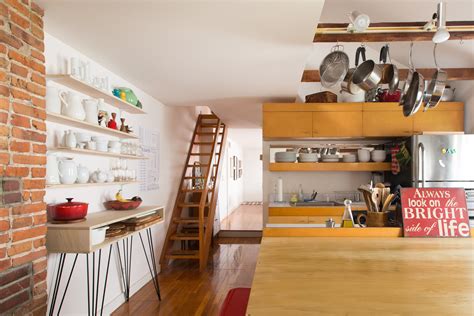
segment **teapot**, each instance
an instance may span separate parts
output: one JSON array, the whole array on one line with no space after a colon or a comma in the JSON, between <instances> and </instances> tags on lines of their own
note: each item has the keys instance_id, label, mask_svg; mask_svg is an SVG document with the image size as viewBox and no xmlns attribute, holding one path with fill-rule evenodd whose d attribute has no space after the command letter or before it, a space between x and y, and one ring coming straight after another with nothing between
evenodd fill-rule
<instances>
[{"instance_id":1,"label":"teapot","mask_svg":"<svg viewBox=\"0 0 474 316\"><path fill-rule=\"evenodd\" d=\"M86 116L86 114L82 105L81 99L80 95L74 92L69 91L69 92L64 91L59 94L59 96L62 102L62 114L71 118L83 121Z\"/></svg>"},{"instance_id":2,"label":"teapot","mask_svg":"<svg viewBox=\"0 0 474 316\"><path fill-rule=\"evenodd\" d=\"M94 182L98 183L102 183L106 182L108 177L107 173L99 169L96 170L91 176L91 180Z\"/></svg>"},{"instance_id":3,"label":"teapot","mask_svg":"<svg viewBox=\"0 0 474 316\"><path fill-rule=\"evenodd\" d=\"M85 111L85 121L92 124L98 125L98 112L99 110L98 101L94 99L85 99L87 100L83 100L83 104Z\"/></svg>"},{"instance_id":4,"label":"teapot","mask_svg":"<svg viewBox=\"0 0 474 316\"><path fill-rule=\"evenodd\" d=\"M76 182L77 178L77 168L73 158L64 158L60 160L59 161L59 170L60 182L63 184L73 184Z\"/></svg>"}]
</instances>

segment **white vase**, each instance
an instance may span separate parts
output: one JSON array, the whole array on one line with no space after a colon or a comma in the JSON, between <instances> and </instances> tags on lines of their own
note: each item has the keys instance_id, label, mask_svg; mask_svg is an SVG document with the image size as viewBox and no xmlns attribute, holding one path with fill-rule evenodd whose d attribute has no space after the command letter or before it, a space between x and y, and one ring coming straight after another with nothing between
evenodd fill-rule
<instances>
[{"instance_id":1,"label":"white vase","mask_svg":"<svg viewBox=\"0 0 474 316\"><path fill-rule=\"evenodd\" d=\"M47 154L46 173L46 184L51 185L59 184L60 182L59 171L57 157L55 154Z\"/></svg>"},{"instance_id":2,"label":"white vase","mask_svg":"<svg viewBox=\"0 0 474 316\"><path fill-rule=\"evenodd\" d=\"M52 86L47 86L46 91L46 107L47 111L52 113L61 114L61 101L59 96L60 92L61 91L57 88Z\"/></svg>"},{"instance_id":3,"label":"white vase","mask_svg":"<svg viewBox=\"0 0 474 316\"><path fill-rule=\"evenodd\" d=\"M64 145L69 148L76 148L77 142L77 140L75 135L71 130L65 132L64 141Z\"/></svg>"},{"instance_id":4,"label":"white vase","mask_svg":"<svg viewBox=\"0 0 474 316\"><path fill-rule=\"evenodd\" d=\"M88 183L90 175L89 172L88 168L80 164L77 167L77 183L83 184Z\"/></svg>"},{"instance_id":5,"label":"white vase","mask_svg":"<svg viewBox=\"0 0 474 316\"><path fill-rule=\"evenodd\" d=\"M62 158L59 162L59 170L60 182L63 184L73 184L76 182L77 178L77 168L75 163L72 158Z\"/></svg>"},{"instance_id":6,"label":"white vase","mask_svg":"<svg viewBox=\"0 0 474 316\"><path fill-rule=\"evenodd\" d=\"M85 99L87 100L83 100L83 104L85 112L85 121L92 124L98 125L98 104L97 100L93 99Z\"/></svg>"},{"instance_id":7,"label":"white vase","mask_svg":"<svg viewBox=\"0 0 474 316\"><path fill-rule=\"evenodd\" d=\"M62 109L61 113L66 116L79 120L83 121L86 115L83 107L80 95L71 91L67 92L62 91L59 95L62 102Z\"/></svg>"}]
</instances>

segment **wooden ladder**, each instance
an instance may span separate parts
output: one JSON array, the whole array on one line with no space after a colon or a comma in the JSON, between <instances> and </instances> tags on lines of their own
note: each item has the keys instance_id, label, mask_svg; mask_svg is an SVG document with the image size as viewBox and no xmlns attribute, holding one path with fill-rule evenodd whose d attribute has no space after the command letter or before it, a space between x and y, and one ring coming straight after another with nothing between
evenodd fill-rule
<instances>
[{"instance_id":1,"label":"wooden ladder","mask_svg":"<svg viewBox=\"0 0 474 316\"><path fill-rule=\"evenodd\" d=\"M212 237L212 233L217 202L221 170L227 134L227 128L215 114L200 114L196 123L181 179L179 188L161 256L160 263L165 266L172 259L190 259L199 260L200 266L200 272L204 270L207 264Z\"/></svg>"}]
</instances>

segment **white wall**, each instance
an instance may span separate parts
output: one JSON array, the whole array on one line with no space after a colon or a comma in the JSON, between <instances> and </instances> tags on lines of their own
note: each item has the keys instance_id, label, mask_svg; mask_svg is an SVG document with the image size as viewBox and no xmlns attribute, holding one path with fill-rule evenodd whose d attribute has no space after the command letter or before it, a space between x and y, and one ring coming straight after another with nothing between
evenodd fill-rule
<instances>
[{"instance_id":1,"label":"white wall","mask_svg":"<svg viewBox=\"0 0 474 316\"><path fill-rule=\"evenodd\" d=\"M260 156L262 152L261 148L243 148L243 201L262 201L263 188L262 187L262 161L260 160Z\"/></svg>"},{"instance_id":2,"label":"white wall","mask_svg":"<svg viewBox=\"0 0 474 316\"><path fill-rule=\"evenodd\" d=\"M237 180L232 180L230 174L232 167L230 161L231 157L235 156L242 161L243 156L242 149L238 143L234 141L231 137L231 132L229 129L229 135L227 139L227 156L226 160L227 166L227 172L225 176L227 177L227 201L228 199L227 208L227 213L228 215L237 208L239 207L243 200L243 178L237 178Z\"/></svg>"},{"instance_id":3,"label":"white wall","mask_svg":"<svg viewBox=\"0 0 474 316\"><path fill-rule=\"evenodd\" d=\"M159 258L170 217L181 174L196 118L196 109L192 107L168 107L146 94L131 83L94 63L93 67L98 73L109 76L113 84L131 87L142 103L147 115L126 115L127 122L138 132L138 126L142 126L152 129L157 129L160 134L160 188L154 191L140 192L138 185L129 185L124 187L124 196L140 195L144 201L144 205L161 205L165 207L167 220L165 224L157 225L153 230L156 257ZM90 214L104 209L102 203L116 192L120 188L113 186L102 187L69 189L48 189L45 199L47 203L62 201L67 197L73 197L78 201L88 202ZM82 315L87 313L85 255L80 255L76 267L70 286L61 311L62 315ZM80 57L86 59L81 53L46 33L45 41L47 73L60 73L65 71L65 60L72 56ZM133 259L131 279L132 289L132 294L151 279L149 273L138 236L135 236L133 244ZM110 268L105 305L105 314L110 313L124 301L120 284L115 257L113 257ZM75 160L86 165L91 169L101 168L105 169L109 168L110 159L98 157L76 155ZM48 146L55 145L56 136L67 127L60 125L48 124ZM48 261L48 268L49 290L51 291L52 278L57 266L58 256L54 254L49 254ZM64 270L68 272L72 262L72 256L69 256ZM129 161L129 168L136 168L138 163ZM102 257L104 263L109 250L104 249ZM105 263L101 275L102 283L105 270ZM63 287L66 281L63 273Z\"/></svg>"},{"instance_id":4,"label":"white wall","mask_svg":"<svg viewBox=\"0 0 474 316\"><path fill-rule=\"evenodd\" d=\"M465 103L465 132L470 134L474 134L474 92L473 94L474 86L474 81L461 81L451 82L451 84L455 89L455 101L461 101Z\"/></svg>"}]
</instances>

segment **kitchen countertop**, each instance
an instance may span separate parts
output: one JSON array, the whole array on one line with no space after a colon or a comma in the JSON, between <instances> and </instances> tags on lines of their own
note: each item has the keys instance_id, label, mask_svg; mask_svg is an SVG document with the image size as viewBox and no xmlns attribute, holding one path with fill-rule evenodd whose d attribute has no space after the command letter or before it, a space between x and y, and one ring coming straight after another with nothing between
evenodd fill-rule
<instances>
[{"instance_id":1,"label":"kitchen countertop","mask_svg":"<svg viewBox=\"0 0 474 316\"><path fill-rule=\"evenodd\" d=\"M335 203L340 203L340 205L328 206L321 205L311 206L294 206L292 205L288 202L269 202L269 207L274 208L338 208L336 209L344 208L344 206L342 202L337 202ZM351 206L352 210L367 210L365 202L353 202ZM325 201L320 201L323 202Z\"/></svg>"},{"instance_id":2,"label":"kitchen countertop","mask_svg":"<svg viewBox=\"0 0 474 316\"><path fill-rule=\"evenodd\" d=\"M311 315L320 314L343 315L379 315L383 314L414 315L471 315L474 308L474 238L447 238L443 239L423 238L357 238L335 237L263 237L246 315L256 316L263 315Z\"/></svg>"}]
</instances>

